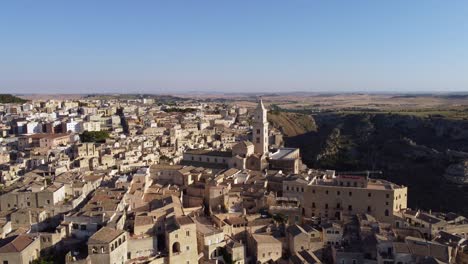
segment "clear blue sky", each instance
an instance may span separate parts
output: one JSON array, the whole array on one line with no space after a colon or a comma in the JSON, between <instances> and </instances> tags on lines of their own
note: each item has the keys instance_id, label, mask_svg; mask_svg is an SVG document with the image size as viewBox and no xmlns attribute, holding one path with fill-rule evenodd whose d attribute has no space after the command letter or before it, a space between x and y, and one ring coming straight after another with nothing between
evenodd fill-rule
<instances>
[{"instance_id":1,"label":"clear blue sky","mask_svg":"<svg viewBox=\"0 0 468 264\"><path fill-rule=\"evenodd\" d=\"M0 92L25 93L154 92L207 91L271 92L286 91L375 91L379 92L456 91L468 91L468 1L444 0L399 1L395 0L384 1L284 0L207 1L151 0L106 1L102 0L56 1L40 0L11 0L0 2Z\"/></svg>"}]
</instances>

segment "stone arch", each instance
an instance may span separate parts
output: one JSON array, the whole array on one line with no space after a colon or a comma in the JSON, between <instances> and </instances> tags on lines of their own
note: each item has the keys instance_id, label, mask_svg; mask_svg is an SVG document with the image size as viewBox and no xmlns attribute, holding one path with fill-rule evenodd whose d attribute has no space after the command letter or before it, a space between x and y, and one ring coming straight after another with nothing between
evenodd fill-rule
<instances>
[{"instance_id":1,"label":"stone arch","mask_svg":"<svg viewBox=\"0 0 468 264\"><path fill-rule=\"evenodd\" d=\"M178 242L174 242L172 246L172 252L175 253L180 253L181 251L180 243Z\"/></svg>"}]
</instances>

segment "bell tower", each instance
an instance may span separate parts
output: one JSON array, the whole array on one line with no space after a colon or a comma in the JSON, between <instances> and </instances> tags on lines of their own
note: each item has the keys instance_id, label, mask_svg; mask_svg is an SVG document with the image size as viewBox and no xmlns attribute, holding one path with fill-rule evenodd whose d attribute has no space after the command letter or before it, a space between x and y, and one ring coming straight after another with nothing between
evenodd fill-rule
<instances>
[{"instance_id":1,"label":"bell tower","mask_svg":"<svg viewBox=\"0 0 468 264\"><path fill-rule=\"evenodd\" d=\"M264 106L262 99L260 99L256 108L254 112L253 121L253 136L254 152L260 154L268 154L268 130L267 111Z\"/></svg>"}]
</instances>

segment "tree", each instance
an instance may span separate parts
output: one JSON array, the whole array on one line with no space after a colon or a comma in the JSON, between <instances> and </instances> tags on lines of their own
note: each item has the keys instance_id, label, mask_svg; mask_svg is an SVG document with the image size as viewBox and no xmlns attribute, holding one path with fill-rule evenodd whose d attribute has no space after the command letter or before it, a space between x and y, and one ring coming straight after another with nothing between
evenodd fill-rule
<instances>
[{"instance_id":1,"label":"tree","mask_svg":"<svg viewBox=\"0 0 468 264\"><path fill-rule=\"evenodd\" d=\"M109 133L105 131L84 131L80 136L80 137L81 142L94 142L101 143L105 142L106 139L109 138Z\"/></svg>"}]
</instances>

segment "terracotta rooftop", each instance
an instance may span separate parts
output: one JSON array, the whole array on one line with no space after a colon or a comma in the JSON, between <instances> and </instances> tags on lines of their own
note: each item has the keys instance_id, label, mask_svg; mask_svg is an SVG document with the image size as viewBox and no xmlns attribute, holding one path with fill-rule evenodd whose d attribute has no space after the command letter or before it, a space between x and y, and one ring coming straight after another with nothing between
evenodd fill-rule
<instances>
[{"instance_id":1,"label":"terracotta rooftop","mask_svg":"<svg viewBox=\"0 0 468 264\"><path fill-rule=\"evenodd\" d=\"M15 236L0 240L0 253L9 253L20 252L27 248L30 244L34 242L34 239L26 235L18 235L20 236Z\"/></svg>"},{"instance_id":2,"label":"terracotta rooftop","mask_svg":"<svg viewBox=\"0 0 468 264\"><path fill-rule=\"evenodd\" d=\"M124 231L123 230L119 230L107 227L103 227L93 235L90 237L88 243L93 244L98 244L109 243L116 239L116 238L124 233Z\"/></svg>"}]
</instances>

